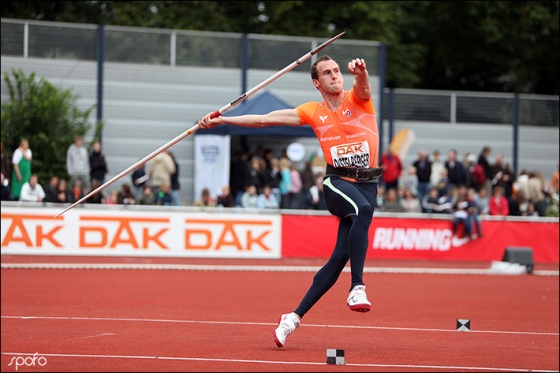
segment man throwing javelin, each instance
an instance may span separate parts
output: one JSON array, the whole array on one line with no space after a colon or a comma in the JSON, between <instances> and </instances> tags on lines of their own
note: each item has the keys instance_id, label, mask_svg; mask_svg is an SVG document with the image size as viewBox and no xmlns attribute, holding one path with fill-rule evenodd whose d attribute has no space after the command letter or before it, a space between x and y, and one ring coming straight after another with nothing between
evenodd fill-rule
<instances>
[{"instance_id":1,"label":"man throwing javelin","mask_svg":"<svg viewBox=\"0 0 560 373\"><path fill-rule=\"evenodd\" d=\"M378 181L382 171L378 166L378 155L379 137L366 62L362 59L354 59L348 63L348 70L354 77L353 87L345 92L343 76L338 63L328 56L323 54L311 67L312 83L322 96L324 102L307 102L294 109L277 110L263 115L245 115L230 117L221 116L211 119L211 112L198 121L200 128L211 128L219 124L226 124L249 127L263 127L273 125L285 125L298 126L309 124L313 129L320 143L327 165L323 181L325 202L330 212L340 218L336 244L329 260L315 275L310 287L297 308L292 312L281 315L278 326L271 334L277 347L283 347L288 336L299 327L302 318L337 281L346 264L350 259L351 283L347 304L350 310L360 312L369 312L372 306L367 297L363 280L363 272L368 244L368 231L373 217Z\"/></svg>"}]
</instances>

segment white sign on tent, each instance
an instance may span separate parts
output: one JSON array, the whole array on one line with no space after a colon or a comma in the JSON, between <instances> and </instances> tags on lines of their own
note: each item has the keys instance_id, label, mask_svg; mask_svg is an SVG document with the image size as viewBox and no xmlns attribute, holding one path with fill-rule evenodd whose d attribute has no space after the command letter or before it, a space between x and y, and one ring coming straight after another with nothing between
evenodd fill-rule
<instances>
[{"instance_id":1,"label":"white sign on tent","mask_svg":"<svg viewBox=\"0 0 560 373\"><path fill-rule=\"evenodd\" d=\"M217 194L221 193L221 188L225 185L229 185L230 167L230 135L204 135L204 136L194 136L195 152L195 168L194 181L195 189L193 199L194 203L200 198L203 188L209 188L211 197L215 199Z\"/></svg>"}]
</instances>

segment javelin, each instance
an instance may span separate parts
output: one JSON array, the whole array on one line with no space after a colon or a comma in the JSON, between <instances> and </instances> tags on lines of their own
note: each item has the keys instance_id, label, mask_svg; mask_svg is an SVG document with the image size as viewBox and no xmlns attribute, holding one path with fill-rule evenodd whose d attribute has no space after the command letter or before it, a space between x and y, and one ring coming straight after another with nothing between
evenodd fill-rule
<instances>
[{"instance_id":1,"label":"javelin","mask_svg":"<svg viewBox=\"0 0 560 373\"><path fill-rule=\"evenodd\" d=\"M216 118L231 108L240 103L264 87L299 65L329 45L342 36L346 32L342 32L313 49L309 52L293 62L264 81L249 90L230 103L211 113L211 118ZM94 194L112 184L142 164L148 161L160 153L166 150L199 129L198 123L193 126L170 141L138 161L120 173L90 192L53 217L57 218L72 208L86 200Z\"/></svg>"}]
</instances>

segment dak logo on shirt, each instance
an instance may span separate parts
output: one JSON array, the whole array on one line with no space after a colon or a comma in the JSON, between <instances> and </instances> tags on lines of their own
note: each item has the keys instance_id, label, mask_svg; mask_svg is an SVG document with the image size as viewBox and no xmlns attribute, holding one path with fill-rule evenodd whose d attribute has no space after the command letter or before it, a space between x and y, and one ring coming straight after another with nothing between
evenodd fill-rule
<instances>
[{"instance_id":1,"label":"dak logo on shirt","mask_svg":"<svg viewBox=\"0 0 560 373\"><path fill-rule=\"evenodd\" d=\"M346 109L343 114L348 118L349 118L353 115L352 114L349 109Z\"/></svg>"}]
</instances>

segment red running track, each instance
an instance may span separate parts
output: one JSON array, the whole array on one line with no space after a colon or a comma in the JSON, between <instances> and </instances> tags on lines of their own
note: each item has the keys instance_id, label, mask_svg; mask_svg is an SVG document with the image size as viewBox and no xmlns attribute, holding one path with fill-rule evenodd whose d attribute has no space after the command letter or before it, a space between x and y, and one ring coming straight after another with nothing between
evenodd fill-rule
<instances>
[{"instance_id":1,"label":"red running track","mask_svg":"<svg viewBox=\"0 0 560 373\"><path fill-rule=\"evenodd\" d=\"M346 271L336 284L302 320L302 326L289 337L286 346L280 349L274 345L271 336L279 315L294 309L310 284L314 272L197 270L1 269L1 371L15 371L15 361L29 363L18 367L20 372L73 371L188 371L209 372L232 371L370 372L421 371L559 371L559 276L514 275L366 273L365 280L373 307L371 312L363 314L349 311L345 303L350 276ZM345 351L345 365L326 365L326 349L341 349ZM471 331L463 332L455 330L458 318L471 320Z\"/></svg>"}]
</instances>

